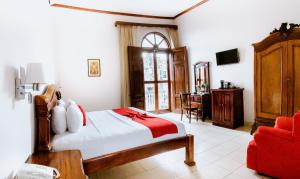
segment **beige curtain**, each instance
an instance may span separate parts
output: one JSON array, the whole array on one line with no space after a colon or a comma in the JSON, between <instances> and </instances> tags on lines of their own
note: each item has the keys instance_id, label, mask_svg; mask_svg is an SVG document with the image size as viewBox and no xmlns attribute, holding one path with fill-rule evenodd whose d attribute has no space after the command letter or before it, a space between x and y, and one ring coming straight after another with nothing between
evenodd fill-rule
<instances>
[{"instance_id":1,"label":"beige curtain","mask_svg":"<svg viewBox=\"0 0 300 179\"><path fill-rule=\"evenodd\" d=\"M128 46L135 46L136 44L136 28L135 26L125 25L118 25L119 35L120 52L121 64L121 107L129 107L130 105L130 87L129 74L128 55Z\"/></svg>"},{"instance_id":2,"label":"beige curtain","mask_svg":"<svg viewBox=\"0 0 300 179\"><path fill-rule=\"evenodd\" d=\"M170 40L171 40L171 48L178 48L179 46L179 42L178 31L175 29L171 28L167 28L166 30Z\"/></svg>"}]
</instances>

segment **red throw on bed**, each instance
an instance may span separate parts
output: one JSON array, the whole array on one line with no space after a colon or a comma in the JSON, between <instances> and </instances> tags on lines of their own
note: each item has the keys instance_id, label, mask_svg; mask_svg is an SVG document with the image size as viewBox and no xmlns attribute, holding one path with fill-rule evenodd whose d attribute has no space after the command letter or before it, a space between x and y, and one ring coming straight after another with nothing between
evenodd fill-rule
<instances>
[{"instance_id":1,"label":"red throw on bed","mask_svg":"<svg viewBox=\"0 0 300 179\"><path fill-rule=\"evenodd\" d=\"M113 109L114 112L123 116L129 117L130 118L134 121L139 123L147 127L151 130L153 138L155 138L168 134L178 133L178 130L176 124L164 119L152 116L150 116L144 113L144 114L128 108L122 108L118 109Z\"/></svg>"}]
</instances>

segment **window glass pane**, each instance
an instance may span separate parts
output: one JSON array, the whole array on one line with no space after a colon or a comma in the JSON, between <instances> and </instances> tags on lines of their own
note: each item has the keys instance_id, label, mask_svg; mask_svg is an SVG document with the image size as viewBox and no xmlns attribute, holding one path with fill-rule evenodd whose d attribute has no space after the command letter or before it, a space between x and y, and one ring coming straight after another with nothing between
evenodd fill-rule
<instances>
[{"instance_id":1,"label":"window glass pane","mask_svg":"<svg viewBox=\"0 0 300 179\"><path fill-rule=\"evenodd\" d=\"M156 39L156 43L158 46L160 42L164 40L159 34L157 34L155 35Z\"/></svg>"},{"instance_id":2,"label":"window glass pane","mask_svg":"<svg viewBox=\"0 0 300 179\"><path fill-rule=\"evenodd\" d=\"M153 53L145 52L142 53L143 58L144 72L144 81L154 81L154 66Z\"/></svg>"},{"instance_id":3,"label":"window glass pane","mask_svg":"<svg viewBox=\"0 0 300 179\"><path fill-rule=\"evenodd\" d=\"M157 58L157 73L158 81L167 80L168 80L168 71L167 54L165 53L158 53L156 54Z\"/></svg>"},{"instance_id":4,"label":"window glass pane","mask_svg":"<svg viewBox=\"0 0 300 179\"><path fill-rule=\"evenodd\" d=\"M154 84L145 84L145 99L146 111L154 111L155 109L155 89Z\"/></svg>"},{"instance_id":5,"label":"window glass pane","mask_svg":"<svg viewBox=\"0 0 300 179\"><path fill-rule=\"evenodd\" d=\"M164 40L159 46L158 48L169 48L167 42Z\"/></svg>"},{"instance_id":6,"label":"window glass pane","mask_svg":"<svg viewBox=\"0 0 300 179\"><path fill-rule=\"evenodd\" d=\"M142 43L142 47L152 47L154 46L150 43L145 39L144 39Z\"/></svg>"},{"instance_id":7,"label":"window glass pane","mask_svg":"<svg viewBox=\"0 0 300 179\"><path fill-rule=\"evenodd\" d=\"M146 38L153 44L155 44L155 40L154 33L152 33L146 36Z\"/></svg>"},{"instance_id":8,"label":"window glass pane","mask_svg":"<svg viewBox=\"0 0 300 179\"><path fill-rule=\"evenodd\" d=\"M159 83L158 85L159 101L159 109L161 110L165 109L169 109L169 98L168 87L168 83Z\"/></svg>"}]
</instances>

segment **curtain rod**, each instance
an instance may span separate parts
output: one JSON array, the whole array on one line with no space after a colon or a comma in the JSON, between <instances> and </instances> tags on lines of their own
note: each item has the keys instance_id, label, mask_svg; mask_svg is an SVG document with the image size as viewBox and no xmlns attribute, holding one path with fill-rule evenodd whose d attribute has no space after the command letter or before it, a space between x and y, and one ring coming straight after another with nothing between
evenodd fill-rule
<instances>
[{"instance_id":1,"label":"curtain rod","mask_svg":"<svg viewBox=\"0 0 300 179\"><path fill-rule=\"evenodd\" d=\"M152 27L157 27L168 28L172 28L177 30L178 28L178 26L177 25L165 24L157 24L141 23L127 22L121 21L116 21L115 24L115 26L122 25L128 25L137 26Z\"/></svg>"}]
</instances>

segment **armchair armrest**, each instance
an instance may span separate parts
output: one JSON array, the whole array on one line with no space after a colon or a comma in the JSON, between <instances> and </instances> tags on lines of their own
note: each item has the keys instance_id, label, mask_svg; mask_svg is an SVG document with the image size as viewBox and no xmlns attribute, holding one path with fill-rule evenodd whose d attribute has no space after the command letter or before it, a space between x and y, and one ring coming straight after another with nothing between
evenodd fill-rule
<instances>
[{"instance_id":1,"label":"armchair armrest","mask_svg":"<svg viewBox=\"0 0 300 179\"><path fill-rule=\"evenodd\" d=\"M292 131L293 127L293 118L291 117L285 117L281 116L283 117L277 117L276 120L275 124L275 128L283 129L285 130Z\"/></svg>"},{"instance_id":2,"label":"armchair armrest","mask_svg":"<svg viewBox=\"0 0 300 179\"><path fill-rule=\"evenodd\" d=\"M274 128L265 126L260 126L257 131L258 135L259 133L264 134L271 135L271 136L279 138L285 140L292 141L293 139L292 132L290 131L278 128Z\"/></svg>"}]
</instances>

